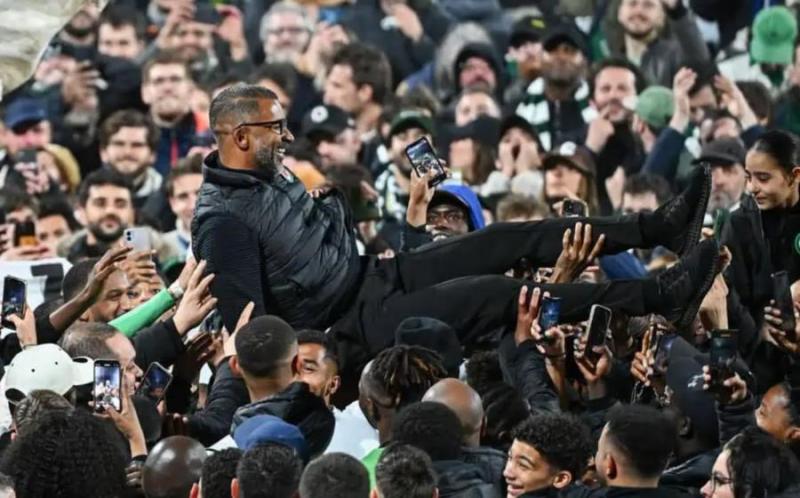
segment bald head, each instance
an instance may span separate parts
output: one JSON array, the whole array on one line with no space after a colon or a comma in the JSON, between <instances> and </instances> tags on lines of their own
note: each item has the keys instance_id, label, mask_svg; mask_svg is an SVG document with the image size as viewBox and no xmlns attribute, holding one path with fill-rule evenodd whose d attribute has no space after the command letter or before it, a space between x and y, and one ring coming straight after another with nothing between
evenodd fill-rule
<instances>
[{"instance_id":1,"label":"bald head","mask_svg":"<svg viewBox=\"0 0 800 498\"><path fill-rule=\"evenodd\" d=\"M458 416L464 431L465 439L464 444L473 447L479 446L481 431L484 419L484 413L480 395L467 384L456 379L446 378L431 386L423 397L423 401L433 401L446 405Z\"/></svg>"},{"instance_id":2,"label":"bald head","mask_svg":"<svg viewBox=\"0 0 800 498\"><path fill-rule=\"evenodd\" d=\"M142 470L142 487L147 498L184 498L188 497L194 483L199 482L206 453L204 446L194 439L183 436L173 436L164 439L154 447L147 458Z\"/></svg>"}]
</instances>

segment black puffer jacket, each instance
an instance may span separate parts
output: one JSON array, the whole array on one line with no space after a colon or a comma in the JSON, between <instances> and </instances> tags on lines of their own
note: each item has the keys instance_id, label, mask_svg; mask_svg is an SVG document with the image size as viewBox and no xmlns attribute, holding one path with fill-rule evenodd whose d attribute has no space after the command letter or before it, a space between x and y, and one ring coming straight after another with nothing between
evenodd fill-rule
<instances>
[{"instance_id":1,"label":"black puffer jacket","mask_svg":"<svg viewBox=\"0 0 800 498\"><path fill-rule=\"evenodd\" d=\"M321 454L326 449L332 438L335 425L335 418L333 414L321 398L310 392L308 384L301 382L294 382L283 391L260 401L253 402L238 409L234 415L231 433L242 423L246 420L257 415L272 415L280 418L286 422L297 426L304 436L308 445L309 451L312 457Z\"/></svg>"},{"instance_id":2,"label":"black puffer jacket","mask_svg":"<svg viewBox=\"0 0 800 498\"><path fill-rule=\"evenodd\" d=\"M443 460L433 462L433 467L438 477L437 484L440 498L498 498L502 496L498 489L498 483L493 481L492 473L487 468L457 460Z\"/></svg>"},{"instance_id":3,"label":"black puffer jacket","mask_svg":"<svg viewBox=\"0 0 800 498\"><path fill-rule=\"evenodd\" d=\"M216 152L205 158L204 181L200 191L192 226L192 245L196 258L208 261L207 271L216 274L212 289L227 329L233 330L239 314L249 300L255 303L254 317L268 313L278 315L296 328L325 328L342 313L357 292L360 266L348 205L336 190L316 200L308 195L301 182L288 171L271 177L258 171L243 171L224 168Z\"/></svg>"}]
</instances>

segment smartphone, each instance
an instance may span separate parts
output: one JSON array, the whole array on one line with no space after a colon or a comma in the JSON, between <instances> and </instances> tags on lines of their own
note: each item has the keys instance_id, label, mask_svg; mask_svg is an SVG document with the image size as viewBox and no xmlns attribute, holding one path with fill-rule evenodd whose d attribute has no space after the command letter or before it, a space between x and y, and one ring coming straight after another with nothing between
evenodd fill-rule
<instances>
[{"instance_id":1,"label":"smartphone","mask_svg":"<svg viewBox=\"0 0 800 498\"><path fill-rule=\"evenodd\" d=\"M737 354L736 337L736 330L719 329L711 332L711 339L709 352L710 356L711 389L715 391L719 391L724 389L723 382L732 375L732 366Z\"/></svg>"},{"instance_id":2,"label":"smartphone","mask_svg":"<svg viewBox=\"0 0 800 498\"><path fill-rule=\"evenodd\" d=\"M657 336L655 348L653 355L654 361L654 374L660 376L666 375L666 372L669 365L669 357L672 345L677 335L673 333L662 333Z\"/></svg>"},{"instance_id":3,"label":"smartphone","mask_svg":"<svg viewBox=\"0 0 800 498\"><path fill-rule=\"evenodd\" d=\"M593 305L590 312L590 316L587 330L586 347L584 351L584 356L590 361L594 363L599 359L599 355L593 351L594 347L605 345L607 334L612 316L612 312L609 308L599 305Z\"/></svg>"},{"instance_id":4,"label":"smartphone","mask_svg":"<svg viewBox=\"0 0 800 498\"><path fill-rule=\"evenodd\" d=\"M24 316L26 299L26 283L22 280L7 275L4 279L1 320L2 327L7 328L12 330L16 330L15 326L8 318L8 316L14 314L21 318Z\"/></svg>"},{"instance_id":5,"label":"smartphone","mask_svg":"<svg viewBox=\"0 0 800 498\"><path fill-rule=\"evenodd\" d=\"M781 318L783 322L781 328L786 334L788 339L795 341L795 328L796 323L795 319L793 300L791 294L789 277L787 271L779 271L771 275L773 283L773 295L775 300L776 306L781 312Z\"/></svg>"},{"instance_id":6,"label":"smartphone","mask_svg":"<svg viewBox=\"0 0 800 498\"><path fill-rule=\"evenodd\" d=\"M14 155L14 159L15 163L20 164L31 164L38 165L38 150L33 148L27 148L19 151Z\"/></svg>"},{"instance_id":7,"label":"smartphone","mask_svg":"<svg viewBox=\"0 0 800 498\"><path fill-rule=\"evenodd\" d=\"M136 394L145 396L153 400L156 404L164 398L167 389L171 383L172 379L172 374L164 366L157 362L152 362L145 373L141 384Z\"/></svg>"},{"instance_id":8,"label":"smartphone","mask_svg":"<svg viewBox=\"0 0 800 498\"><path fill-rule=\"evenodd\" d=\"M340 20L342 16L341 8L333 7L329 7L325 8L319 8L318 18L319 22L323 22L330 25L337 24Z\"/></svg>"},{"instance_id":9,"label":"smartphone","mask_svg":"<svg viewBox=\"0 0 800 498\"><path fill-rule=\"evenodd\" d=\"M541 301L539 319L539 324L542 330L543 334L550 328L558 325L560 316L561 298L555 297L544 297Z\"/></svg>"},{"instance_id":10,"label":"smartphone","mask_svg":"<svg viewBox=\"0 0 800 498\"><path fill-rule=\"evenodd\" d=\"M124 230L123 236L123 240L125 244L132 246L135 251L143 251L151 249L149 230L143 227L138 228L129 228Z\"/></svg>"},{"instance_id":11,"label":"smartphone","mask_svg":"<svg viewBox=\"0 0 800 498\"><path fill-rule=\"evenodd\" d=\"M201 323L199 328L200 332L206 332L210 334L214 337L218 337L221 333L223 326L222 318L220 313L216 310L215 310L205 317Z\"/></svg>"},{"instance_id":12,"label":"smartphone","mask_svg":"<svg viewBox=\"0 0 800 498\"><path fill-rule=\"evenodd\" d=\"M94 385L93 389L94 407L95 411L102 412L108 407L112 407L119 412L122 410L122 397L121 393L122 385L122 374L119 362L115 360L95 360L94 365Z\"/></svg>"},{"instance_id":13,"label":"smartphone","mask_svg":"<svg viewBox=\"0 0 800 498\"><path fill-rule=\"evenodd\" d=\"M584 217L586 214L586 206L582 202L569 199L565 199L563 202L562 212L564 217Z\"/></svg>"},{"instance_id":14,"label":"smartphone","mask_svg":"<svg viewBox=\"0 0 800 498\"><path fill-rule=\"evenodd\" d=\"M35 225L33 221L20 222L15 224L14 233L14 247L27 246L34 246L38 244L38 240L36 234Z\"/></svg>"},{"instance_id":15,"label":"smartphone","mask_svg":"<svg viewBox=\"0 0 800 498\"><path fill-rule=\"evenodd\" d=\"M421 177L427 174L429 170L435 170L435 177L429 182L430 187L434 187L444 181L447 177L446 173L439 160L432 146L426 137L422 137L406 147L405 151L406 155L417 174Z\"/></svg>"}]
</instances>

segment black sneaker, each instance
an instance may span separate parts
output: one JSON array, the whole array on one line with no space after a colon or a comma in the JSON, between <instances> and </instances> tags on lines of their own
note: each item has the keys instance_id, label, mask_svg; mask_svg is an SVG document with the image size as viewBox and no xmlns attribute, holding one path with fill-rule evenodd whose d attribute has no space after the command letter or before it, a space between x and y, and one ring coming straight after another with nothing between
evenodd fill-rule
<instances>
[{"instance_id":1,"label":"black sneaker","mask_svg":"<svg viewBox=\"0 0 800 498\"><path fill-rule=\"evenodd\" d=\"M715 276L719 273L720 267L719 246L715 239L702 241L688 254L673 266L669 268L657 277L660 298L663 305L662 314L675 325L678 330L685 329L691 325L698 311L703 299L713 283Z\"/></svg>"},{"instance_id":2,"label":"black sneaker","mask_svg":"<svg viewBox=\"0 0 800 498\"><path fill-rule=\"evenodd\" d=\"M686 254L696 246L699 241L711 189L711 174L708 165L698 165L691 174L688 187L682 192L663 205L643 221L643 231L647 240L651 242L653 246L661 245L682 256Z\"/></svg>"}]
</instances>

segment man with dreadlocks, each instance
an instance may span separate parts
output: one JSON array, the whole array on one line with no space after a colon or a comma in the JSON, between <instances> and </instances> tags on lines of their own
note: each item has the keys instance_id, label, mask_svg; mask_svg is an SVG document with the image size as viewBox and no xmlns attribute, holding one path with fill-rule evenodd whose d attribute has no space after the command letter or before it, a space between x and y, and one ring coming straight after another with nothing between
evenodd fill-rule
<instances>
[{"instance_id":1,"label":"man with dreadlocks","mask_svg":"<svg viewBox=\"0 0 800 498\"><path fill-rule=\"evenodd\" d=\"M448 375L439 354L433 351L419 346L397 345L381 352L364 368L359 384L359 405L370 425L377 429L380 446L365 456L362 461L367 468L370 476L371 487L375 487L375 468L385 445L391 438L391 426L396 413L409 404L420 401L427 390L434 384Z\"/></svg>"}]
</instances>

